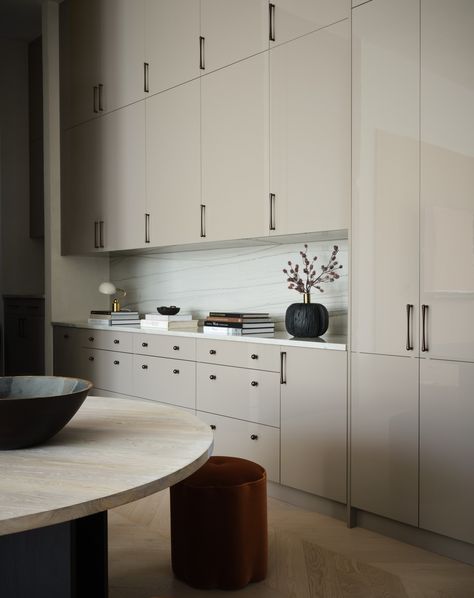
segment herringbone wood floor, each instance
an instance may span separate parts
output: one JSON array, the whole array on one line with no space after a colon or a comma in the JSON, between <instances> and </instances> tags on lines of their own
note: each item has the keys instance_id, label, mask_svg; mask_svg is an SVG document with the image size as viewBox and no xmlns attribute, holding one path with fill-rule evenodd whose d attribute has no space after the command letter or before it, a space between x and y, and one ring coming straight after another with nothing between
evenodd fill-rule
<instances>
[{"instance_id":1,"label":"herringbone wood floor","mask_svg":"<svg viewBox=\"0 0 474 598\"><path fill-rule=\"evenodd\" d=\"M269 498L269 530L270 554L268 579L259 584L252 584L239 592L203 591L194 590L174 579L170 567L169 530L169 503L168 492L164 492L109 512L110 544L110 598L175 598L239 596L246 598L474 598L474 568L360 528L348 530L343 522Z\"/></svg>"}]
</instances>

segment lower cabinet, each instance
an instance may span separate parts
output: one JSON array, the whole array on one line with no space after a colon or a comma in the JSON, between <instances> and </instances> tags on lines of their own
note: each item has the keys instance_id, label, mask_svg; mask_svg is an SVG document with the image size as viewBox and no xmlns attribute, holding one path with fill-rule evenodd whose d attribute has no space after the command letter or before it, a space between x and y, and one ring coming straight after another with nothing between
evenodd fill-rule
<instances>
[{"instance_id":1,"label":"lower cabinet","mask_svg":"<svg viewBox=\"0 0 474 598\"><path fill-rule=\"evenodd\" d=\"M281 395L281 483L292 487L343 503L346 503L347 399L347 353L336 351L317 351L313 349L284 347L284 352Z\"/></svg>"},{"instance_id":2,"label":"lower cabinet","mask_svg":"<svg viewBox=\"0 0 474 598\"><path fill-rule=\"evenodd\" d=\"M351 417L351 505L357 508L412 525L418 526L418 359L414 358L368 354L352 354L351 369L352 384L351 397L352 410Z\"/></svg>"},{"instance_id":3,"label":"lower cabinet","mask_svg":"<svg viewBox=\"0 0 474 598\"><path fill-rule=\"evenodd\" d=\"M132 394L132 354L96 349L80 348L79 353L79 357L78 370L81 377L91 381L96 388L105 389L123 394Z\"/></svg>"},{"instance_id":4,"label":"lower cabinet","mask_svg":"<svg viewBox=\"0 0 474 598\"><path fill-rule=\"evenodd\" d=\"M467 542L474 543L474 519L472 512L474 501L474 435L473 431L474 415L474 363L420 359L420 527L431 531Z\"/></svg>"},{"instance_id":5,"label":"lower cabinet","mask_svg":"<svg viewBox=\"0 0 474 598\"><path fill-rule=\"evenodd\" d=\"M280 482L280 465L279 461L280 437L280 430L276 428L204 412L197 410L197 416L210 425L214 432L214 455L235 456L251 460L260 464L266 470L268 479L275 482Z\"/></svg>"},{"instance_id":6,"label":"lower cabinet","mask_svg":"<svg viewBox=\"0 0 474 598\"><path fill-rule=\"evenodd\" d=\"M81 377L79 370L79 359L80 351L79 334L80 330L68 327L55 327L53 338L53 363L54 373L56 376L75 377Z\"/></svg>"}]
</instances>

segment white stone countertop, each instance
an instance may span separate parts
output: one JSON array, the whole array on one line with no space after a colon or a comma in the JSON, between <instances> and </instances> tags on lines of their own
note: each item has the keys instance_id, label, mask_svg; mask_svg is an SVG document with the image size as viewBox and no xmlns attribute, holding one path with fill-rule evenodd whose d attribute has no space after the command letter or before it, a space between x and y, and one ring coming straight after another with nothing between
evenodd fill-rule
<instances>
[{"instance_id":1,"label":"white stone countertop","mask_svg":"<svg viewBox=\"0 0 474 598\"><path fill-rule=\"evenodd\" d=\"M204 333L200 327L196 330L152 330L138 326L115 326L93 325L83 321L72 321L70 322L53 322L52 326L59 326L89 329L95 329L133 333L166 335L196 338L209 338L227 341L247 342L285 346L291 346L346 351L347 349L347 337L340 335L326 335L316 338L299 338L293 337L284 331L276 331L272 337L261 337L257 335L239 336L227 336L219 334Z\"/></svg>"}]
</instances>

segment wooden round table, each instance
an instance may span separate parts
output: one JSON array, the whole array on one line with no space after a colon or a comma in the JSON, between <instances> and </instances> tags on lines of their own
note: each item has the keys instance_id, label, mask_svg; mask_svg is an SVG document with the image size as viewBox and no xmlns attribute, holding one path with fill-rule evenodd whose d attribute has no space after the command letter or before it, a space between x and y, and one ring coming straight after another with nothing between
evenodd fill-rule
<instances>
[{"instance_id":1,"label":"wooden round table","mask_svg":"<svg viewBox=\"0 0 474 598\"><path fill-rule=\"evenodd\" d=\"M25 450L0 451L0 597L5 598L69 598L103 598L107 596L107 510L152 494L168 487L187 477L207 461L212 449L213 436L209 427L191 414L175 408L149 402L97 397L89 397L70 423L55 437L45 444Z\"/></svg>"}]
</instances>

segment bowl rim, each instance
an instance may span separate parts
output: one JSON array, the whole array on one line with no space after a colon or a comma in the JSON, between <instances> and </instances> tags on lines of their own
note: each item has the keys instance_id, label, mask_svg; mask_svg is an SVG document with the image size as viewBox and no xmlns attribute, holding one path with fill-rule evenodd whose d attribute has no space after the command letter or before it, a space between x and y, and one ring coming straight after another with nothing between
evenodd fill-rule
<instances>
[{"instance_id":1,"label":"bowl rim","mask_svg":"<svg viewBox=\"0 0 474 598\"><path fill-rule=\"evenodd\" d=\"M24 402L25 401L43 399L48 399L71 396L75 396L80 393L89 392L94 386L92 382L83 378L76 377L48 375L23 375L19 376L1 376L0 378L12 378L16 379L25 378L55 378L65 380L83 381L86 385L85 388L64 394L57 394L44 396L34 395L26 397L8 397L0 398L0 403L13 402L20 400Z\"/></svg>"}]
</instances>

